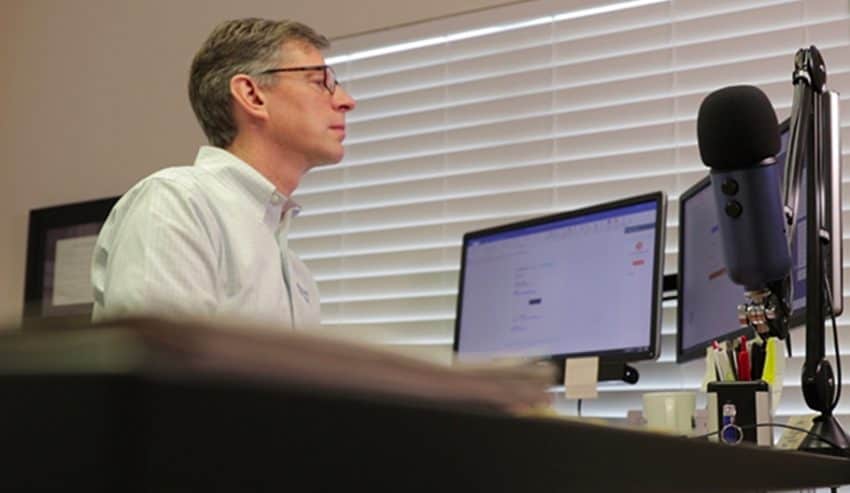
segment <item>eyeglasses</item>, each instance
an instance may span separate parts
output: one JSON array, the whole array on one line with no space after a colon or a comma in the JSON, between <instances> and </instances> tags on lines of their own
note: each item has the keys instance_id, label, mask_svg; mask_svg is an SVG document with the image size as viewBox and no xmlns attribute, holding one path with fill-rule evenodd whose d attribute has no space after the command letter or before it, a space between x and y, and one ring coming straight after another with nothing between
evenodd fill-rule
<instances>
[{"instance_id":1,"label":"eyeglasses","mask_svg":"<svg viewBox=\"0 0 850 493\"><path fill-rule=\"evenodd\" d=\"M283 72L291 72L312 71L323 70L323 85L332 96L339 84L334 71L333 68L327 65L316 65L314 66L308 66L285 68L279 68L269 69L262 72L259 74L267 74Z\"/></svg>"}]
</instances>

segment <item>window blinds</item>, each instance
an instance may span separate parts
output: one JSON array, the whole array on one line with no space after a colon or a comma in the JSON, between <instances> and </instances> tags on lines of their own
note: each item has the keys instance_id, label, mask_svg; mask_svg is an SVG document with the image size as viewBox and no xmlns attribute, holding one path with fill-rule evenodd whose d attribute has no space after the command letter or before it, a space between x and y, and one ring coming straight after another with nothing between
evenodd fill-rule
<instances>
[{"instance_id":1,"label":"window blinds","mask_svg":"<svg viewBox=\"0 0 850 493\"><path fill-rule=\"evenodd\" d=\"M557 0L529 2L337 41L328 59L359 106L350 115L345 159L342 164L314 169L303 181L295 197L305 208L293 227L290 244L312 269L320 287L324 327L347 336L385 344L439 361L450 362L461 240L463 232L655 190L669 193L665 272L676 272L678 195L706 174L696 146L696 117L699 104L708 92L730 84L756 84L769 95L781 120L790 115L793 54L801 47L816 44L826 58L831 88L850 95L850 13L846 0L712 0L635 1L619 4ZM642 377L636 386L606 385L600 398L585 405L586 414L623 417L627 408L639 408L642 391L698 387L703 363L675 364L675 301L663 306L662 351L658 361L638 364ZM805 328L793 331L794 356L788 363L780 415L806 411L799 387ZM850 107L842 95L845 154L850 130ZM847 316L838 321L845 347L850 347ZM838 413L850 414L846 398ZM845 210L845 232L850 214Z\"/></svg>"}]
</instances>

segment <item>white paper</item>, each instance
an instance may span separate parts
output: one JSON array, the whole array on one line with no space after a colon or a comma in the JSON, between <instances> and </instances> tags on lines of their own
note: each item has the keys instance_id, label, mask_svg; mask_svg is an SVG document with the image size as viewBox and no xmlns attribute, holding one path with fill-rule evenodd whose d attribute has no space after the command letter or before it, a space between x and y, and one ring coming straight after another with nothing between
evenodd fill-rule
<instances>
[{"instance_id":1,"label":"white paper","mask_svg":"<svg viewBox=\"0 0 850 493\"><path fill-rule=\"evenodd\" d=\"M598 397L598 370L599 366L598 357L587 357L585 358L570 358L566 359L565 370L565 397L572 399L590 399Z\"/></svg>"},{"instance_id":2,"label":"white paper","mask_svg":"<svg viewBox=\"0 0 850 493\"><path fill-rule=\"evenodd\" d=\"M97 235L57 240L52 295L52 306L58 306L93 303L93 289L90 279L91 262Z\"/></svg>"},{"instance_id":3,"label":"white paper","mask_svg":"<svg viewBox=\"0 0 850 493\"><path fill-rule=\"evenodd\" d=\"M715 356L716 351L711 347L706 347L705 367L705 371L701 388L703 392L707 392L707 385L711 382L717 381L717 373L718 369Z\"/></svg>"},{"instance_id":4,"label":"white paper","mask_svg":"<svg viewBox=\"0 0 850 493\"><path fill-rule=\"evenodd\" d=\"M776 448L787 450L797 450L806 437L806 433L802 431L793 429L784 429L776 445ZM794 416L789 417L787 425L806 430L811 429L814 420L817 415L811 414L810 415Z\"/></svg>"}]
</instances>

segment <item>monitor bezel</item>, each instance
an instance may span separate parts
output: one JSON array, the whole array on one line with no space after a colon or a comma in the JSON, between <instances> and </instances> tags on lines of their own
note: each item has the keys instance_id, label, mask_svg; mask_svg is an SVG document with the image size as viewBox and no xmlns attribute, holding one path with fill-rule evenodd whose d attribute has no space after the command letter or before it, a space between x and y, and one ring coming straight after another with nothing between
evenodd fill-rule
<instances>
[{"instance_id":1,"label":"monitor bezel","mask_svg":"<svg viewBox=\"0 0 850 493\"><path fill-rule=\"evenodd\" d=\"M471 241L482 237L564 220L644 203L655 202L656 222L654 258L655 267L651 297L653 309L651 313L649 343L646 350L636 351L631 348L620 348L603 351L591 351L534 356L543 359L550 359L557 361L575 357L598 356L603 362L631 362L657 359L660 351L660 342L661 306L665 251L667 197L664 192L658 191L611 201L582 208L468 232L463 236L454 328L453 353L458 355L461 332L460 322L462 313L467 247Z\"/></svg>"}]
</instances>

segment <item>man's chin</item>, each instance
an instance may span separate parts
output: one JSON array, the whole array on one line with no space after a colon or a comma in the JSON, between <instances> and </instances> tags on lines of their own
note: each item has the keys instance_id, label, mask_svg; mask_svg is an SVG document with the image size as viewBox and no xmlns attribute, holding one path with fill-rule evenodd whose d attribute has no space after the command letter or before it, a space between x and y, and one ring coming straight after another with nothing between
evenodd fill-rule
<instances>
[{"instance_id":1,"label":"man's chin","mask_svg":"<svg viewBox=\"0 0 850 493\"><path fill-rule=\"evenodd\" d=\"M328 166L334 165L340 163L345 155L342 151L336 154L325 156L321 159L316 161L313 167Z\"/></svg>"}]
</instances>

